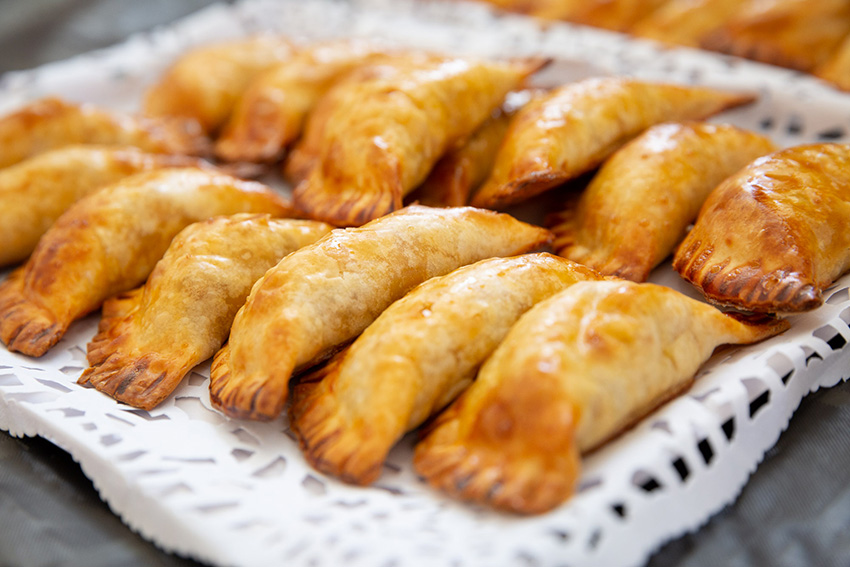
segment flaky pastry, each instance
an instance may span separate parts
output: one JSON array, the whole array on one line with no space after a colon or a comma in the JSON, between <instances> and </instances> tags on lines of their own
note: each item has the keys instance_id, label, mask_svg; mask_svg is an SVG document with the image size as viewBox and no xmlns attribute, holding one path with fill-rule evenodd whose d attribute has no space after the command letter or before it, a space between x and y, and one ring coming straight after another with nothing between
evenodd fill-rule
<instances>
[{"instance_id":1,"label":"flaky pastry","mask_svg":"<svg viewBox=\"0 0 850 567\"><path fill-rule=\"evenodd\" d=\"M532 102L518 112L514 118L496 159L496 164L490 177L474 196L471 203L480 207L501 207L524 200L576 177L594 168L617 149L649 127L660 122L702 119L728 108L753 101L752 95L719 91L711 88L652 83L627 78L593 78L563 86Z\"/></svg>"},{"instance_id":2,"label":"flaky pastry","mask_svg":"<svg viewBox=\"0 0 850 567\"><path fill-rule=\"evenodd\" d=\"M243 212L265 212L281 216L291 213L288 203L264 185L197 168L170 168L136 174L81 199L67 210L44 235L27 263L13 272L0 286L0 338L10 350L39 357L58 342L73 321L98 308L105 299L142 283L165 252L173 237L189 224L215 216Z\"/></svg>"},{"instance_id":3,"label":"flaky pastry","mask_svg":"<svg viewBox=\"0 0 850 567\"><path fill-rule=\"evenodd\" d=\"M787 322L768 318L749 325L667 287L614 280L581 282L536 305L523 315L483 366L475 382L435 420L426 436L415 448L414 466L429 484L456 497L523 514L540 513L552 509L571 495L580 473L580 455L599 446L690 385L697 370L719 344L747 344L769 337L787 328Z\"/></svg>"},{"instance_id":4,"label":"flaky pastry","mask_svg":"<svg viewBox=\"0 0 850 567\"><path fill-rule=\"evenodd\" d=\"M739 0L669 0L654 11L641 19L629 30L631 34L668 44L698 47L705 36L721 26L731 17L738 13L746 3Z\"/></svg>"},{"instance_id":5,"label":"flaky pastry","mask_svg":"<svg viewBox=\"0 0 850 567\"><path fill-rule=\"evenodd\" d=\"M518 221L510 216L472 208L436 208L410 206L358 228L336 230L316 243L290 254L258 281L234 321L228 343L215 356L211 372L210 396L214 405L230 416L262 420L274 419L281 411L288 396L288 382L294 371L314 365L357 336L393 302L421 282L484 258L519 254L548 243L551 236L547 230Z\"/></svg>"},{"instance_id":6,"label":"flaky pastry","mask_svg":"<svg viewBox=\"0 0 850 567\"><path fill-rule=\"evenodd\" d=\"M0 240L3 244L0 250L0 266L23 261L32 253L41 237L64 211L79 199L105 186L138 172L166 167L197 165L202 164L199 159L184 156L148 153L133 147L84 145L74 145L48 151L0 170Z\"/></svg>"},{"instance_id":7,"label":"flaky pastry","mask_svg":"<svg viewBox=\"0 0 850 567\"><path fill-rule=\"evenodd\" d=\"M702 291L709 300L755 312L797 312L815 308L822 303L822 291L850 267L850 175L850 144L814 144L789 148L758 159L726 180L709 195L694 226L675 253L673 267L686 279Z\"/></svg>"},{"instance_id":8,"label":"flaky pastry","mask_svg":"<svg viewBox=\"0 0 850 567\"><path fill-rule=\"evenodd\" d=\"M319 470L355 484L369 484L377 479L389 450L407 432L417 427L455 398L472 380L479 366L496 347L519 317L533 305L576 282L600 277L595 271L545 252L506 258L491 258L456 270L444 276L430 279L387 308L350 347L317 372L301 381L294 389L290 423L309 462Z\"/></svg>"},{"instance_id":9,"label":"flaky pastry","mask_svg":"<svg viewBox=\"0 0 850 567\"><path fill-rule=\"evenodd\" d=\"M130 115L100 108L90 104L74 104L55 97L49 97L32 102L12 113L0 118L0 168L9 166L48 150L74 144L91 144L133 146L149 152L178 154L201 155L209 151L209 140L201 134L196 124L177 118L155 118Z\"/></svg>"},{"instance_id":10,"label":"flaky pastry","mask_svg":"<svg viewBox=\"0 0 850 567\"><path fill-rule=\"evenodd\" d=\"M839 48L822 64L816 68L814 72L817 76L830 82L841 89L846 91L850 91L850 33Z\"/></svg>"},{"instance_id":11,"label":"flaky pastry","mask_svg":"<svg viewBox=\"0 0 850 567\"><path fill-rule=\"evenodd\" d=\"M252 80L240 97L215 146L216 155L224 160L260 162L274 161L282 155L286 147L300 135L306 117L320 98L336 80L353 69L385 55L386 49L372 43L355 40L340 40L303 49L289 60L269 69Z\"/></svg>"},{"instance_id":12,"label":"flaky pastry","mask_svg":"<svg viewBox=\"0 0 850 567\"><path fill-rule=\"evenodd\" d=\"M445 151L474 132L502 102L506 94L520 86L528 75L540 68L542 61L499 62L466 58L434 58L421 64L407 67L390 77L351 83L326 122L319 161L308 177L294 189L295 206L310 216L339 226L357 226L400 208L403 197L421 183Z\"/></svg>"},{"instance_id":13,"label":"flaky pastry","mask_svg":"<svg viewBox=\"0 0 850 567\"><path fill-rule=\"evenodd\" d=\"M176 236L144 286L108 299L103 306L103 313L97 334L88 345L88 368L79 379L79 383L88 383L118 400L143 409L152 409L168 396L192 368L215 354L227 337L234 316L245 300L254 282L286 255L316 240L331 230L331 225L314 221L271 218L268 214L241 213L236 215L218 217L190 225Z\"/></svg>"},{"instance_id":14,"label":"flaky pastry","mask_svg":"<svg viewBox=\"0 0 850 567\"><path fill-rule=\"evenodd\" d=\"M702 123L666 123L651 128L616 152L600 169L586 189L549 221L556 236L553 247L559 255L587 265L605 274L640 282L647 279L652 269L670 255L696 217L708 194L721 182L756 158L772 152L777 148L768 138L733 126Z\"/></svg>"},{"instance_id":15,"label":"flaky pastry","mask_svg":"<svg viewBox=\"0 0 850 567\"><path fill-rule=\"evenodd\" d=\"M191 118L197 121L206 133L215 134L228 118L239 97L253 78L262 72L291 57L294 49L290 41L284 38L270 35L260 35L248 38L197 47L181 55L145 94L144 103L145 113L152 116L178 116Z\"/></svg>"}]
</instances>

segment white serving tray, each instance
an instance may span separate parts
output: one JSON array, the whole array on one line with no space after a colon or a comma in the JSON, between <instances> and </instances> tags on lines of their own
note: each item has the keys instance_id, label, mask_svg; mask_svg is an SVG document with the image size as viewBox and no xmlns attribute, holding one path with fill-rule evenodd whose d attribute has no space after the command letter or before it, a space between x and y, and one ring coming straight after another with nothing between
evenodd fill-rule
<instances>
[{"instance_id":1,"label":"white serving tray","mask_svg":"<svg viewBox=\"0 0 850 567\"><path fill-rule=\"evenodd\" d=\"M549 514L527 518L510 516L446 499L417 479L410 464L413 435L393 450L381 480L371 488L353 488L313 471L303 460L284 420L262 424L228 419L210 408L207 389L209 364L199 366L176 392L154 411L137 410L75 383L85 364L85 347L98 325L96 314L73 325L65 338L46 356L36 360L0 349L0 428L19 436L41 435L69 452L122 520L161 548L217 565L405 566L584 565L637 566L666 540L696 528L735 498L765 453L775 443L804 394L847 378L850 334L850 275L829 289L827 304L813 312L793 317L791 331L752 347L722 349L702 368L695 387L586 460L580 492L566 504ZM26 72L7 74L0 85L0 112L8 112L28 100L51 94L126 110L138 109L141 92L187 46L271 29L304 41L343 36L381 37L396 43L457 53L499 56L547 55L557 60L539 80L552 85L595 74L617 74L759 92L759 102L715 118L766 133L783 146L822 140L850 141L850 97L798 73L688 49L666 49L611 33L562 24L542 28L527 17L497 15L485 6L444 1L358 0L256 0L210 7L171 26L131 38L125 44ZM696 296L667 265L653 273L653 280Z\"/></svg>"}]
</instances>

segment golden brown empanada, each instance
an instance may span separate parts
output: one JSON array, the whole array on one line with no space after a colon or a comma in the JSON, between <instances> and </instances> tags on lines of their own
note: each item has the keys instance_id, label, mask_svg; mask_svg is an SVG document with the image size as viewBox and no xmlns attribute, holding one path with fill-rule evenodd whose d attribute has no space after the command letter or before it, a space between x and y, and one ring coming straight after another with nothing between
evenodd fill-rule
<instances>
[{"instance_id":1,"label":"golden brown empanada","mask_svg":"<svg viewBox=\"0 0 850 567\"><path fill-rule=\"evenodd\" d=\"M547 230L518 221L510 216L466 207L449 209L411 206L357 228L335 231L321 240L286 257L257 283L234 321L228 344L215 356L211 373L210 396L214 405L231 416L263 420L273 419L280 413L287 398L289 380L293 372L316 364L359 334L388 306L416 285L432 277L445 274L459 267L485 258L518 254L538 247L548 242L551 236Z\"/></svg>"},{"instance_id":2,"label":"golden brown empanada","mask_svg":"<svg viewBox=\"0 0 850 567\"><path fill-rule=\"evenodd\" d=\"M850 34L839 48L821 65L815 69L814 73L821 78L831 82L836 86L843 90L850 91Z\"/></svg>"},{"instance_id":3,"label":"golden brown empanada","mask_svg":"<svg viewBox=\"0 0 850 567\"><path fill-rule=\"evenodd\" d=\"M702 47L767 63L810 72L828 59L850 32L850 3L846 0L759 0L747 4L741 11L722 26L705 36L701 43Z\"/></svg>"},{"instance_id":4,"label":"golden brown empanada","mask_svg":"<svg viewBox=\"0 0 850 567\"><path fill-rule=\"evenodd\" d=\"M201 160L184 156L147 153L137 148L116 146L75 145L48 151L4 169L0 169L0 243L0 267L22 261L32 253L41 237L60 215L79 199L103 187L137 172L165 167L201 165Z\"/></svg>"},{"instance_id":5,"label":"golden brown empanada","mask_svg":"<svg viewBox=\"0 0 850 567\"><path fill-rule=\"evenodd\" d=\"M174 118L154 118L134 116L99 108L89 104L75 104L56 98L44 98L33 102L12 113L0 118L0 167L6 167L48 150L74 144L90 144L134 146L149 152L179 154L202 155L209 150L209 140L203 136L194 123Z\"/></svg>"},{"instance_id":6,"label":"golden brown empanada","mask_svg":"<svg viewBox=\"0 0 850 567\"><path fill-rule=\"evenodd\" d=\"M640 20L629 30L633 35L651 39L668 44L698 47L705 36L725 23L728 19L741 10L748 2L740 0L669 0L656 10Z\"/></svg>"},{"instance_id":7,"label":"golden brown empanada","mask_svg":"<svg viewBox=\"0 0 850 567\"><path fill-rule=\"evenodd\" d=\"M428 434L415 448L414 467L431 485L461 499L475 501L517 513L540 513L552 509L570 496L579 476L580 454L599 446L675 395L688 388L698 368L718 345L752 343L787 329L786 321L767 319L749 325L671 289L653 284L611 280L580 282L529 309L482 367L475 382L434 422Z\"/></svg>"},{"instance_id":8,"label":"golden brown empanada","mask_svg":"<svg viewBox=\"0 0 850 567\"><path fill-rule=\"evenodd\" d=\"M212 356L227 338L233 318L244 302L253 283L288 253L313 242L331 230L331 225L314 221L271 218L268 214L244 213L230 216L218 217L190 225L176 236L144 286L105 301L98 333L88 345L88 361L91 366L80 376L79 383L91 383L99 390L121 401L140 408L151 409L167 397L193 367Z\"/></svg>"},{"instance_id":9,"label":"golden brown empanada","mask_svg":"<svg viewBox=\"0 0 850 567\"><path fill-rule=\"evenodd\" d=\"M260 35L249 38L197 47L179 57L173 64L145 94L144 109L149 116L180 116L195 119L207 133L214 134L227 120L236 102L251 80L264 71L290 58L295 50L292 43L285 38L267 35Z\"/></svg>"},{"instance_id":10,"label":"golden brown empanada","mask_svg":"<svg viewBox=\"0 0 850 567\"><path fill-rule=\"evenodd\" d=\"M751 311L775 313L805 311L822 304L821 292L850 267L850 165L850 144L815 144L789 148L758 159L725 181L710 194L700 212L694 227L675 253L673 267L688 281L700 289L709 300Z\"/></svg>"},{"instance_id":11,"label":"golden brown empanada","mask_svg":"<svg viewBox=\"0 0 850 567\"><path fill-rule=\"evenodd\" d=\"M291 424L310 463L321 471L355 484L369 484L377 479L389 450L408 431L412 430L445 406L470 384L479 366L496 347L519 317L533 305L578 281L601 278L594 270L546 253L539 253L507 258L492 258L456 270L447 275L430 279L387 308L352 345L324 368L294 388Z\"/></svg>"},{"instance_id":12,"label":"golden brown empanada","mask_svg":"<svg viewBox=\"0 0 850 567\"><path fill-rule=\"evenodd\" d=\"M317 102L311 113L307 116L301 137L286 157L282 171L284 177L293 187L305 180L320 158L326 127L336 109L348 95L352 83L388 78L403 70L402 60L404 56L399 56L392 59L392 64L370 64L359 67L347 74L331 87Z\"/></svg>"},{"instance_id":13,"label":"golden brown empanada","mask_svg":"<svg viewBox=\"0 0 850 567\"><path fill-rule=\"evenodd\" d=\"M412 202L416 202L428 206L462 206L468 204L470 196L486 179L493 167L497 151L506 133L512 116L533 97L541 95L541 91L525 91L509 93L504 104L489 117L463 144L451 149L441 157L423 183L407 197Z\"/></svg>"},{"instance_id":14,"label":"golden brown empanada","mask_svg":"<svg viewBox=\"0 0 850 567\"><path fill-rule=\"evenodd\" d=\"M594 168L617 149L647 128L660 122L703 119L727 108L753 101L752 95L724 92L709 88L652 83L627 78L593 78L563 86L542 97L531 102L515 116L498 154L493 172L470 202L476 207L501 207L524 200L576 177Z\"/></svg>"},{"instance_id":15,"label":"golden brown empanada","mask_svg":"<svg viewBox=\"0 0 850 567\"><path fill-rule=\"evenodd\" d=\"M605 274L640 282L647 279L652 269L666 258L685 235L687 228L695 219L708 194L721 182L756 158L774 151L776 147L768 138L733 126L702 123L666 123L651 128L619 150L602 166L587 188L549 221L556 236L553 247L558 254L596 269Z\"/></svg>"},{"instance_id":16,"label":"golden brown empanada","mask_svg":"<svg viewBox=\"0 0 850 567\"><path fill-rule=\"evenodd\" d=\"M263 185L196 168L175 168L139 173L100 190L80 200L65 212L44 235L27 263L15 271L0 286L0 338L9 349L33 356L41 356L60 339L73 321L98 308L106 298L139 285L145 280L176 234L189 224L215 216L243 212L266 212L277 215L289 214L291 210L287 202Z\"/></svg>"},{"instance_id":17,"label":"golden brown empanada","mask_svg":"<svg viewBox=\"0 0 850 567\"><path fill-rule=\"evenodd\" d=\"M306 180L294 189L295 206L311 217L342 226L360 225L401 207L403 197L423 181L435 163L445 151L474 132L503 100L506 94L520 86L527 76L541 67L541 61L506 62L456 58L435 58L425 63L406 68L391 77L351 83L326 122L319 161Z\"/></svg>"},{"instance_id":18,"label":"golden brown empanada","mask_svg":"<svg viewBox=\"0 0 850 567\"><path fill-rule=\"evenodd\" d=\"M305 118L319 99L337 79L357 67L384 56L386 49L372 43L355 40L344 40L314 46L299 52L289 60L266 71L252 80L239 99L215 146L216 155L224 160L235 161L266 162L278 160L286 147L300 135Z\"/></svg>"}]
</instances>

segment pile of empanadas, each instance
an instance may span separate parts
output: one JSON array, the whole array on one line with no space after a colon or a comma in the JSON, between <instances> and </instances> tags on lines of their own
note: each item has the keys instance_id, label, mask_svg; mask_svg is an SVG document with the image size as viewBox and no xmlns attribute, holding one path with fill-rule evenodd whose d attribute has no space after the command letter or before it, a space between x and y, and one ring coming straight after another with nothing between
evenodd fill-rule
<instances>
[{"instance_id":1,"label":"pile of empanadas","mask_svg":"<svg viewBox=\"0 0 850 567\"><path fill-rule=\"evenodd\" d=\"M493 60L393 49L355 39L303 46L272 36L196 49L180 58L148 91L142 116L129 116L48 98L0 120L0 225L2 266L24 262L0 284L0 339L13 351L41 357L57 344L74 321L101 308L99 330L88 346L88 366L78 381L134 406L151 410L168 397L193 367L211 358L210 400L234 419L273 420L286 412L306 458L319 470L362 486L378 479L389 450L408 432L419 429L415 468L430 484L454 495L523 514L547 511L570 497L579 476L580 458L686 388L717 345L754 343L785 330L790 323L777 315L815 308L825 287L850 267L850 238L843 229L850 215L850 145L824 144L779 150L762 135L704 119L753 100L752 94L623 78L593 78L548 89L529 88L529 80L546 60ZM735 308L732 314L647 281L651 271L673 254L673 266L711 302ZM542 227L496 210L530 202L558 187L559 202ZM236 174L272 167L293 183L293 198Z\"/></svg>"},{"instance_id":2,"label":"pile of empanadas","mask_svg":"<svg viewBox=\"0 0 850 567\"><path fill-rule=\"evenodd\" d=\"M731 0L483 0L505 10L527 14L549 20L560 20L622 32L667 44L707 49L811 73L844 90L850 90L850 3L845 0Z\"/></svg>"}]
</instances>

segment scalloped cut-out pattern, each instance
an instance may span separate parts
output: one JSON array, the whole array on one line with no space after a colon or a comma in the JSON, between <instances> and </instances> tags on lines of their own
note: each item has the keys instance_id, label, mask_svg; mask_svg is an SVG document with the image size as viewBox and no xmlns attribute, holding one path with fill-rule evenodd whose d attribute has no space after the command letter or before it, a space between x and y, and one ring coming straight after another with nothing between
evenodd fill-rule
<instances>
[{"instance_id":1,"label":"scalloped cut-out pattern","mask_svg":"<svg viewBox=\"0 0 850 567\"><path fill-rule=\"evenodd\" d=\"M426 564L453 566L583 564L625 566L641 564L660 543L699 525L733 499L767 449L774 444L803 395L846 379L850 314L849 275L830 288L823 308L794 317L791 331L756 346L725 350L701 368L694 388L587 458L578 492L567 504L544 516L518 519L449 500L423 485L411 468L412 434L391 452L381 479L371 488L350 487L308 468L284 419L265 424L226 419L211 407L207 390L209 363L200 365L161 406L148 412L127 406L75 383L85 363L85 346L97 327L96 315L76 323L56 349L37 361L0 350L0 426L16 435L44 435L72 453L122 520L160 546L217 565L275 565L356 566ZM0 111L5 112L25 100L59 92L68 98L133 110L139 103L126 93L138 93L177 54L192 44L274 29L309 41L349 35L386 38L390 42L463 54L510 55L542 54L559 59L539 80L552 85L595 74L628 74L650 79L703 84L762 93L759 102L719 118L768 134L782 146L827 139L848 142L849 122L836 123L836 117L847 116L847 98L809 77L716 55L656 46L598 30L558 24L543 28L520 16L497 15L485 6L438 1L354 0L350 2L283 0L246 2L212 7L172 26L130 39L126 44L39 70L5 75L0 90ZM694 295L668 267L656 270L653 279Z\"/></svg>"}]
</instances>

